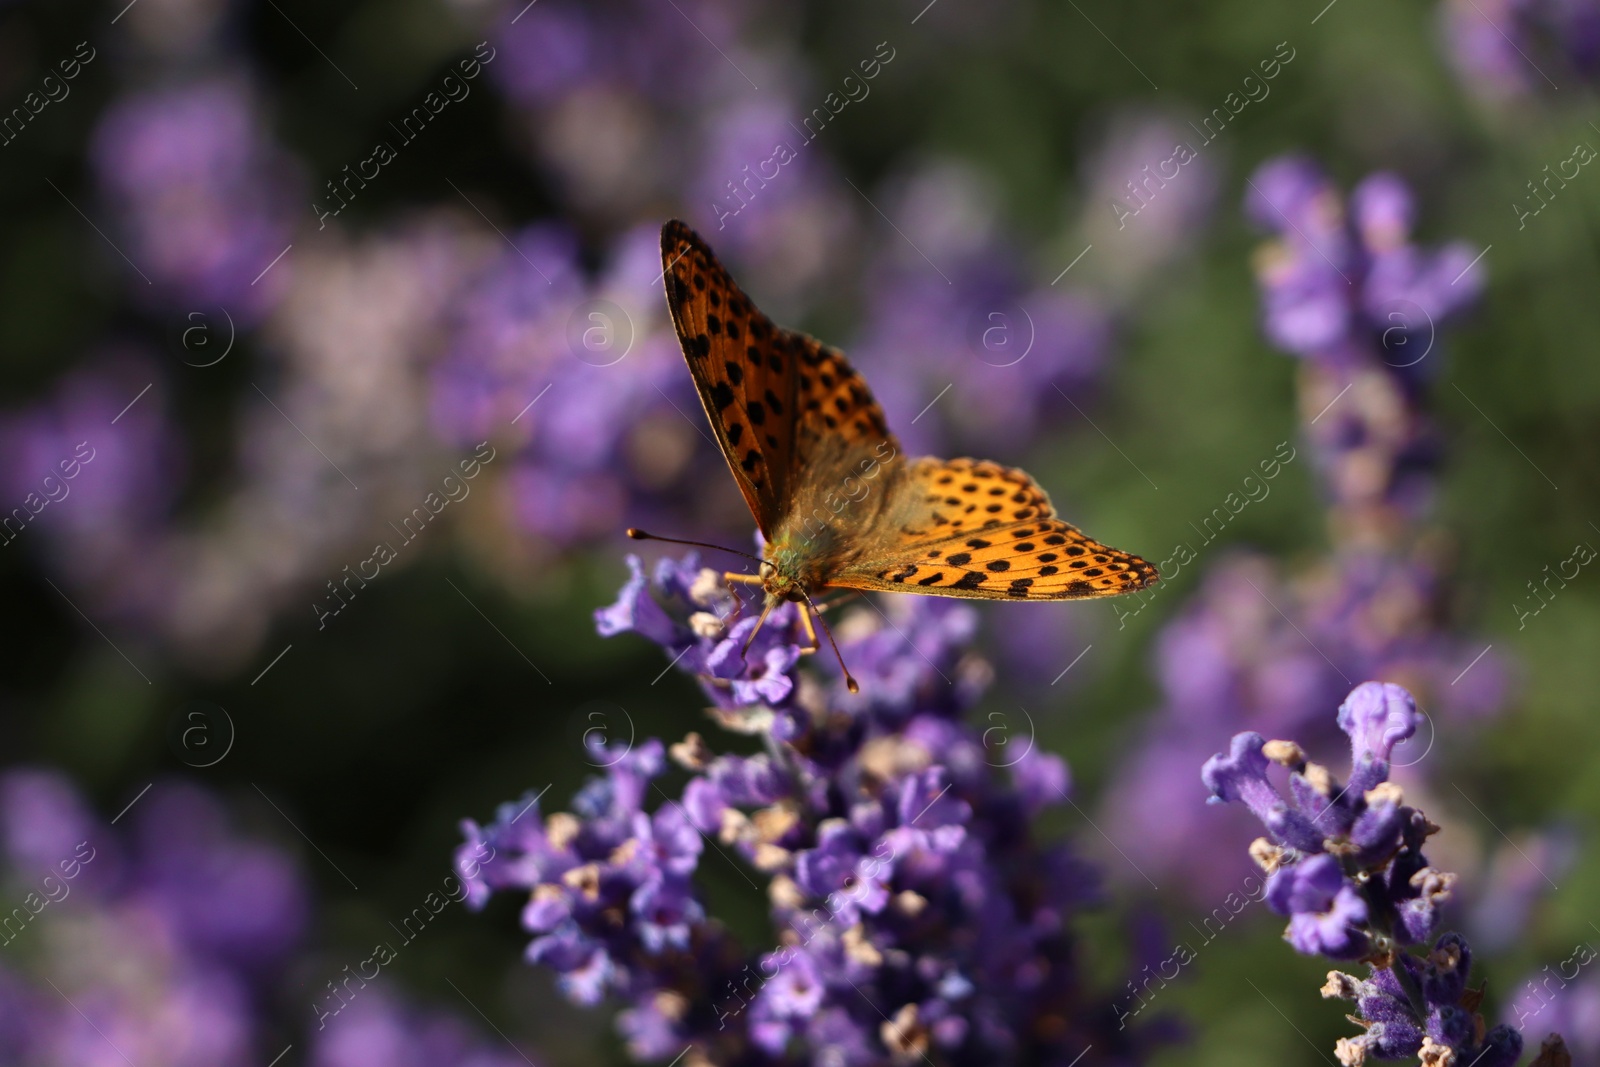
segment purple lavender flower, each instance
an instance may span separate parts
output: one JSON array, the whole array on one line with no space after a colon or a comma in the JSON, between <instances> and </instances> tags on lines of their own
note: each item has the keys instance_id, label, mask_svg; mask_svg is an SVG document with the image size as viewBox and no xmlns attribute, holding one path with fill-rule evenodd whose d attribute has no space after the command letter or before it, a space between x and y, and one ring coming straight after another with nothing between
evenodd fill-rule
<instances>
[{"instance_id":1,"label":"purple lavender flower","mask_svg":"<svg viewBox=\"0 0 1600 1067\"><path fill-rule=\"evenodd\" d=\"M419 1010L417 1006L380 991L364 992L362 996L340 1011L337 1022L313 1033L308 1062L313 1067L516 1067L528 1061L519 1052L479 1032L451 1013Z\"/></svg>"},{"instance_id":2,"label":"purple lavender flower","mask_svg":"<svg viewBox=\"0 0 1600 1067\"><path fill-rule=\"evenodd\" d=\"M1097 380L1111 344L1111 319L1095 301L1060 286L1030 285L1015 271L1019 256L997 225L993 193L971 173L949 165L918 172L905 181L890 214L919 236L918 245L938 268L893 243L884 246L869 274L869 313L853 351L890 418L912 450L1014 449L1029 442L1052 417L1072 415L1074 395ZM950 395L931 408L927 407L947 386ZM908 350L919 353L914 361L903 357Z\"/></svg>"},{"instance_id":3,"label":"purple lavender flower","mask_svg":"<svg viewBox=\"0 0 1600 1067\"><path fill-rule=\"evenodd\" d=\"M156 374L147 360L125 353L113 353L61 379L51 394L30 407L0 416L0 452L6 459L0 470L0 490L55 529L50 536L87 540L97 535L106 538L105 527L143 528L162 518L183 485L184 467L172 430L166 425L164 389L159 385L140 395ZM16 538L25 524L17 520L6 525L6 535Z\"/></svg>"},{"instance_id":4,"label":"purple lavender flower","mask_svg":"<svg viewBox=\"0 0 1600 1067\"><path fill-rule=\"evenodd\" d=\"M1071 917L1098 898L1096 878L1065 847L1036 841L1030 823L1042 809L1065 798L1069 777L1059 758L1030 751L998 767L980 732L961 720L988 677L967 646L972 636L971 610L907 599L892 618L868 609L837 621L840 645L864 683L858 695L791 666L786 702L774 710L711 687L721 724L762 738L766 752L717 754L698 733L671 747L672 757L692 775L679 800L653 782L662 769L659 741L620 756L574 800L574 812L541 816L536 804L504 805L489 829L467 822L460 861L474 907L507 888L528 893L529 959L555 969L569 998L588 1005L611 993L628 1005L617 1020L635 1058L669 1058L691 1045L709 1060L761 1064L803 1059L865 1065L925 1055L956 1064L1018 1060L1066 1064L1091 1044L1125 1060L1139 1060L1161 1029L1119 1030L1109 1006L1086 993L1072 963ZM692 619L733 596L691 558L663 561L652 583L637 560L619 603L596 614L602 633L630 630L654 639L682 670L705 676L725 636L700 634ZM705 853L699 835L764 879L778 930L776 947L753 955L738 947L705 911L690 880ZM644 785L661 799L647 812Z\"/></svg>"},{"instance_id":5,"label":"purple lavender flower","mask_svg":"<svg viewBox=\"0 0 1600 1067\"><path fill-rule=\"evenodd\" d=\"M1493 103L1550 91L1571 80L1593 81L1600 73L1600 7L1590 0L1448 0L1439 7L1442 29L1450 56L1465 87Z\"/></svg>"},{"instance_id":6,"label":"purple lavender flower","mask_svg":"<svg viewBox=\"0 0 1600 1067\"><path fill-rule=\"evenodd\" d=\"M1248 827L1241 816L1203 834L1178 796L1173 769L1203 759L1216 729L1246 729L1322 743L1331 725L1323 713L1360 677L1393 679L1414 689L1441 723L1485 718L1504 705L1509 671L1504 658L1454 631L1448 573L1423 525L1431 503L1440 448L1424 406L1435 328L1462 312L1482 286L1459 251L1424 252L1409 242L1417 207L1404 183L1391 174L1376 174L1358 185L1346 209L1333 182L1306 157L1288 156L1264 164L1250 181L1244 209L1258 224L1278 232L1258 260L1267 336L1302 358L1299 407L1309 447L1282 441L1245 486L1255 496L1304 454L1321 473L1334 549L1325 559L1293 575L1258 555L1233 552L1209 565L1194 602L1178 613L1157 642L1157 672L1164 693L1163 712L1107 801L1108 832L1151 842L1151 865L1172 871L1202 901L1227 893L1238 876L1195 846L1218 833L1243 843ZM1378 722L1364 743L1379 763L1416 764L1432 744L1433 722L1395 753ZM1186 567L1224 532L1231 516L1224 506L1172 554Z\"/></svg>"},{"instance_id":7,"label":"purple lavender flower","mask_svg":"<svg viewBox=\"0 0 1600 1067\"><path fill-rule=\"evenodd\" d=\"M1102 141L1095 146L1086 164L1083 218L1080 226L1083 242L1095 246L1097 276L1108 281L1113 299L1123 307L1167 264L1181 257L1195 242L1213 210L1220 182L1214 154L1203 131L1160 113L1132 112L1114 117Z\"/></svg>"},{"instance_id":8,"label":"purple lavender flower","mask_svg":"<svg viewBox=\"0 0 1600 1067\"><path fill-rule=\"evenodd\" d=\"M250 90L236 81L214 80L130 96L108 111L94 137L93 159L105 197L120 213L132 261L151 275L163 300L172 305L226 306L240 322L256 321L283 294L292 265L283 265L257 283L258 277L290 241L292 194L299 182L296 166L269 140Z\"/></svg>"},{"instance_id":9,"label":"purple lavender flower","mask_svg":"<svg viewBox=\"0 0 1600 1067\"><path fill-rule=\"evenodd\" d=\"M1236 553L1207 572L1193 602L1180 611L1157 640L1156 671L1164 696L1162 713L1107 798L1105 828L1116 840L1138 838L1150 843L1150 869L1166 870L1198 901L1215 900L1235 886L1240 873L1214 861L1213 849L1195 844L1200 834L1232 841L1241 849L1251 836L1242 814L1218 820L1188 809L1173 778L1180 767L1202 761L1213 745L1205 735L1242 726L1268 736L1296 736L1317 744L1333 741L1333 723L1321 710L1340 701L1354 676L1400 677L1428 696L1431 716L1414 735L1389 750L1390 762L1404 768L1420 763L1439 723L1470 723L1499 707L1505 690L1504 668L1493 650L1472 666L1483 645L1455 638L1442 628L1440 612L1428 606L1442 595L1441 583L1427 569L1363 557L1337 557L1308 580L1291 584L1268 559Z\"/></svg>"},{"instance_id":10,"label":"purple lavender flower","mask_svg":"<svg viewBox=\"0 0 1600 1067\"><path fill-rule=\"evenodd\" d=\"M1468 923L1479 950L1496 955L1522 943L1528 936L1539 907L1551 891L1551 881L1562 878L1580 854L1578 833L1573 826L1559 823L1549 828L1508 842L1489 855L1477 880Z\"/></svg>"},{"instance_id":11,"label":"purple lavender flower","mask_svg":"<svg viewBox=\"0 0 1600 1067\"><path fill-rule=\"evenodd\" d=\"M705 0L684 3L678 12L633 0L608 0L587 4L558 1L525 18L515 5L505 5L494 44L505 53L490 68L513 99L530 104L551 104L591 88L617 84L648 98L691 99L710 76L721 77L721 70L710 71L711 64L685 61L686 56L700 56L708 39L727 42L737 33L742 14L736 5Z\"/></svg>"},{"instance_id":12,"label":"purple lavender flower","mask_svg":"<svg viewBox=\"0 0 1600 1067\"><path fill-rule=\"evenodd\" d=\"M1266 741L1255 732L1235 735L1228 754L1216 753L1200 772L1215 804L1242 800L1269 830L1250 847L1250 855L1269 875L1265 898L1269 906L1290 919L1284 938L1300 953L1366 962L1370 975L1364 979L1337 970L1330 973L1322 995L1355 1001L1364 1034L1339 1040L1336 1053L1342 1065L1357 1067L1368 1060L1421 1056L1424 1063L1479 1063L1510 1067L1520 1058L1524 1040L1516 1029L1503 1025L1488 1029L1477 1011L1484 991L1467 987L1472 951L1459 933L1438 934L1442 906L1451 898L1455 876L1431 867L1421 849L1438 827L1404 803L1401 788L1388 781L1388 758L1395 744L1413 734L1422 721L1409 694L1399 686L1367 681L1352 691L1336 716L1353 749L1351 777L1342 787L1327 767L1310 762L1300 746L1290 741ZM1272 763L1288 767L1287 798L1267 778ZM1425 957L1406 948L1431 942Z\"/></svg>"},{"instance_id":13,"label":"purple lavender flower","mask_svg":"<svg viewBox=\"0 0 1600 1067\"><path fill-rule=\"evenodd\" d=\"M1269 881L1265 899L1272 909L1291 918L1285 938L1299 951L1306 954L1319 954L1341 959L1359 956L1367 947L1367 941L1354 931L1367 921L1367 906L1357 892L1345 883L1339 863L1334 857L1322 854L1276 872Z\"/></svg>"},{"instance_id":14,"label":"purple lavender flower","mask_svg":"<svg viewBox=\"0 0 1600 1067\"><path fill-rule=\"evenodd\" d=\"M1600 985L1591 966L1597 957L1594 947L1586 941L1578 945L1563 959L1528 976L1510 998L1503 1016L1505 1023L1531 1040L1544 1035L1555 1035L1571 1056L1565 1063L1593 1064L1600 1055ZM1563 1061L1550 1059L1547 1067L1555 1067ZM1539 1060L1534 1067L1546 1067L1546 1061Z\"/></svg>"},{"instance_id":15,"label":"purple lavender flower","mask_svg":"<svg viewBox=\"0 0 1600 1067\"><path fill-rule=\"evenodd\" d=\"M0 883L17 904L0 925L0 946L8 950L0 970L0 1060L49 1067L132 1062L188 1067L243 1067L264 1062L278 1051L270 1011L310 920L310 893L297 863L279 848L238 835L222 802L199 786L163 781L139 796L117 828L106 825L92 812L67 778L52 770L12 769L0 776ZM523 1057L501 1050L453 1015L423 1011L382 990L363 990L363 995L308 1030L311 1062L320 1067L435 1067L509 1067Z\"/></svg>"},{"instance_id":16,"label":"purple lavender flower","mask_svg":"<svg viewBox=\"0 0 1600 1067\"><path fill-rule=\"evenodd\" d=\"M1339 727L1351 738L1353 772L1350 786L1363 792L1388 778L1390 758L1395 747L1415 734L1419 722L1411 695L1398 685L1383 683L1368 683L1356 688L1339 708L1337 719Z\"/></svg>"},{"instance_id":17,"label":"purple lavender flower","mask_svg":"<svg viewBox=\"0 0 1600 1067\"><path fill-rule=\"evenodd\" d=\"M0 489L11 509L0 517L0 546L44 556L74 586L89 592L97 612L120 618L144 617L147 604L170 595L169 561L162 546L171 507L183 486L185 466L175 432L167 420L164 385L146 359L116 352L61 379L52 394L19 411L0 414Z\"/></svg>"},{"instance_id":18,"label":"purple lavender flower","mask_svg":"<svg viewBox=\"0 0 1600 1067\"><path fill-rule=\"evenodd\" d=\"M96 818L67 779L53 772L31 769L12 769L0 778L0 843L9 867L50 868L61 858L71 855L77 844L88 839L97 828Z\"/></svg>"},{"instance_id":19,"label":"purple lavender flower","mask_svg":"<svg viewBox=\"0 0 1600 1067\"><path fill-rule=\"evenodd\" d=\"M1257 271L1264 302L1264 331L1275 344L1297 355L1340 370L1375 354L1391 367L1411 366L1423 359L1436 331L1478 299L1484 283L1472 249L1461 241L1429 254L1408 243L1413 211L1409 190L1397 176L1381 173L1370 176L1352 192L1348 215L1331 180L1307 157L1287 156L1265 163L1251 178L1244 208L1254 222L1278 236L1258 254Z\"/></svg>"},{"instance_id":20,"label":"purple lavender flower","mask_svg":"<svg viewBox=\"0 0 1600 1067\"><path fill-rule=\"evenodd\" d=\"M672 801L651 815L644 812L645 790L664 769L662 743L652 739L636 750L622 753L610 762L605 778L593 781L575 800L577 815L559 813L543 818L535 801L522 806L502 805L495 823L484 829L469 821L462 826L468 842L457 855L457 869L468 888L468 904L477 908L497 889L515 887L532 892L522 918L525 928L536 935L526 951L529 960L557 970L562 990L576 1003L593 1005L608 994L628 995L645 1005L670 996L691 997L699 984L715 979L732 959L725 935L707 921L689 880L699 862L702 843L680 805ZM632 1023L639 1039L657 1030L636 1015ZM493 859L483 863L486 845ZM647 1042L653 1049L660 1034Z\"/></svg>"},{"instance_id":21,"label":"purple lavender flower","mask_svg":"<svg viewBox=\"0 0 1600 1067\"><path fill-rule=\"evenodd\" d=\"M228 815L215 798L195 785L169 784L142 799L129 834L130 872L151 908L198 951L232 961L242 969L265 972L281 965L309 922L309 902L300 869L280 849L236 837L229 826Z\"/></svg>"},{"instance_id":22,"label":"purple lavender flower","mask_svg":"<svg viewBox=\"0 0 1600 1067\"><path fill-rule=\"evenodd\" d=\"M662 300L657 239L652 229L633 230L619 242L609 270L594 280L581 273L574 236L557 227L541 224L516 235L517 250L498 255L466 286L449 351L433 373L432 415L436 433L452 445L469 448L488 438L506 447L509 488L517 526L561 548L619 530L629 522L666 526L681 536L722 534L702 496L724 482L690 477L701 465L721 462L689 416L701 417Z\"/></svg>"},{"instance_id":23,"label":"purple lavender flower","mask_svg":"<svg viewBox=\"0 0 1600 1067\"><path fill-rule=\"evenodd\" d=\"M832 113L824 106L808 115L800 92L769 78L757 100L739 100L721 108L700 112L698 137L706 146L682 185L686 218L714 241L721 254L735 264L743 286L783 319L820 297L842 295L851 278L840 266L863 258L859 242L863 203L839 176L830 149ZM872 82L857 79L862 103L870 97Z\"/></svg>"},{"instance_id":24,"label":"purple lavender flower","mask_svg":"<svg viewBox=\"0 0 1600 1067\"><path fill-rule=\"evenodd\" d=\"M0 1046L11 1050L16 1062L53 1066L132 1060L196 1066L254 1062L265 1030L260 1009L305 926L307 894L293 861L275 849L234 837L218 802L197 788L161 783L128 814L134 828L123 834L94 819L67 780L49 771L13 770L0 779L0 821L7 827L3 868L7 884L31 890L0 933L8 945L16 941L24 969L0 976Z\"/></svg>"},{"instance_id":25,"label":"purple lavender flower","mask_svg":"<svg viewBox=\"0 0 1600 1067\"><path fill-rule=\"evenodd\" d=\"M564 200L580 213L597 218L634 218L659 212L659 204L695 184L687 162L705 153L662 153L662 144L703 144L723 121L708 103L728 99L752 87L743 71L755 71L765 95L782 89L769 59L745 47L738 38L748 12L723 0L687 0L676 7L628 0L548 0L537 10L524 12L514 4L500 5L498 24L490 37L497 52L488 72L512 103L542 168L551 174Z\"/></svg>"},{"instance_id":26,"label":"purple lavender flower","mask_svg":"<svg viewBox=\"0 0 1600 1067\"><path fill-rule=\"evenodd\" d=\"M795 605L786 603L773 610L762 624L759 612L733 594L715 570L698 566L698 557L692 552L680 562L665 557L658 563L654 582L647 581L638 556L627 556L631 576L616 603L595 613L597 629L603 637L633 630L673 651L679 666L701 679L703 688L719 706L732 708L756 705L780 706L787 703L795 688L793 673L800 659L800 627Z\"/></svg>"}]
</instances>

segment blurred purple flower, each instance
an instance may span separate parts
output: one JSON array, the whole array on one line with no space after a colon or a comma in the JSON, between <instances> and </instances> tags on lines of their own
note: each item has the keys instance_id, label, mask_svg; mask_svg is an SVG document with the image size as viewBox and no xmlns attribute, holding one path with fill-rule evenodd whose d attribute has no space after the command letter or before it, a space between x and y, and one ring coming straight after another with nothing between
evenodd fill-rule
<instances>
[{"instance_id":1,"label":"blurred purple flower","mask_svg":"<svg viewBox=\"0 0 1600 1067\"><path fill-rule=\"evenodd\" d=\"M97 610L123 620L146 617L145 606L170 594L168 561L162 549L172 506L185 483L186 461L166 411L165 385L146 360L117 353L67 374L52 393L19 411L0 413L0 493L4 494L0 544L44 557L71 585L88 593Z\"/></svg>"},{"instance_id":2,"label":"blurred purple flower","mask_svg":"<svg viewBox=\"0 0 1600 1067\"><path fill-rule=\"evenodd\" d=\"M736 4L714 0L684 0L678 11L635 0L549 1L532 13L516 4L506 3L493 43L507 54L491 68L512 98L525 103L549 104L593 84L619 84L643 96L678 103L693 102L707 78L709 63L685 61L687 56L701 56L708 40L727 41L735 37L744 14Z\"/></svg>"},{"instance_id":3,"label":"blurred purple flower","mask_svg":"<svg viewBox=\"0 0 1600 1067\"><path fill-rule=\"evenodd\" d=\"M1111 299L1126 307L1165 265L1177 259L1194 245L1215 206L1219 185L1217 149L1210 149L1194 128L1164 114L1133 112L1117 116L1089 154L1084 173L1085 186L1083 216L1079 228L1084 242L1098 249L1095 258L1096 277L1109 283Z\"/></svg>"},{"instance_id":4,"label":"blurred purple flower","mask_svg":"<svg viewBox=\"0 0 1600 1067\"><path fill-rule=\"evenodd\" d=\"M513 117L527 130L524 138L572 212L608 221L658 216L662 200L680 197L693 180L690 161L704 153L673 153L670 146L698 144L722 123L712 105L754 85L746 71L753 73L766 93L773 93L776 74L767 58L738 39L749 12L726 0L685 0L676 7L629 0L547 0L535 10L515 3L502 4L490 38L497 54L489 72L513 106Z\"/></svg>"},{"instance_id":5,"label":"blurred purple flower","mask_svg":"<svg viewBox=\"0 0 1600 1067\"><path fill-rule=\"evenodd\" d=\"M1030 442L1053 417L1072 412L1072 395L1095 381L1106 360L1111 340L1111 318L1087 297L1049 284L1031 285L1017 272L1018 253L999 231L993 197L986 184L965 169L950 164L925 168L904 181L889 212L900 227L916 234L926 261L893 241L882 246L868 281L868 312L853 354L884 406L890 422L912 450L947 454L970 449L1013 451Z\"/></svg>"},{"instance_id":6,"label":"blurred purple flower","mask_svg":"<svg viewBox=\"0 0 1600 1067\"><path fill-rule=\"evenodd\" d=\"M238 80L212 80L125 97L105 114L95 135L92 157L105 198L119 214L119 228L128 235L130 260L151 274L163 302L185 311L221 304L241 323L255 322L283 294L292 265L281 264L257 284L257 279L291 241L291 203L301 181L297 165L270 140L252 93Z\"/></svg>"},{"instance_id":7,"label":"blurred purple flower","mask_svg":"<svg viewBox=\"0 0 1600 1067\"><path fill-rule=\"evenodd\" d=\"M272 1011L311 919L311 893L297 862L277 847L239 835L218 797L195 785L161 781L134 799L119 826L106 825L90 810L69 780L55 771L14 768L0 775L0 886L15 902L0 932L7 960L0 968L0 1060L36 1067L69 1067L130 1062L185 1067L247 1067L272 1057L265 1043L276 1038ZM503 1052L455 1017L421 1010L374 989L345 1006L321 1027L308 1027L310 1062L320 1067L509 1067L523 1059Z\"/></svg>"},{"instance_id":8,"label":"blurred purple flower","mask_svg":"<svg viewBox=\"0 0 1600 1067\"><path fill-rule=\"evenodd\" d=\"M1241 848L1248 839L1247 821L1234 816L1218 822L1186 805L1187 787L1174 779L1174 769L1203 759L1217 730L1245 727L1268 736L1298 736L1319 744L1332 740L1332 724L1322 710L1339 701L1352 677L1400 678L1427 695L1432 717L1404 742L1387 741L1382 718L1372 720L1374 734L1361 742L1403 768L1419 764L1431 749L1436 723L1469 723L1501 707L1506 688L1504 663L1491 651L1473 664L1483 646L1454 636L1442 627L1441 582L1426 565L1341 555L1301 581L1288 582L1267 559L1236 552L1206 573L1193 601L1181 609L1157 639L1156 673L1163 690L1163 709L1105 799L1106 829L1117 840L1138 838L1151 843L1150 869L1171 871L1196 902L1217 899L1235 886L1240 872L1214 860L1213 849L1195 844L1203 825L1213 841L1220 835ZM1373 713L1381 716L1384 705L1374 697Z\"/></svg>"},{"instance_id":9,"label":"blurred purple flower","mask_svg":"<svg viewBox=\"0 0 1600 1067\"><path fill-rule=\"evenodd\" d=\"M184 939L200 951L232 961L243 969L262 970L281 964L309 922L309 899L299 867L278 848L241 839L233 834L226 811L214 797L197 786L172 783L150 793L130 815L131 877L141 886L139 893Z\"/></svg>"},{"instance_id":10,"label":"blurred purple flower","mask_svg":"<svg viewBox=\"0 0 1600 1067\"><path fill-rule=\"evenodd\" d=\"M0 817L9 828L26 818L40 831L25 838L8 832L5 882L34 891L1 936L8 942L26 940L26 969L0 983L0 1045L22 1050L17 1061L46 1066L117 1061L119 1055L141 1062L214 1067L255 1062L265 1030L261 1012L285 956L298 944L305 926L308 895L298 868L281 851L234 837L219 802L198 788L160 782L130 814L134 830L120 833L91 816L67 780L51 772L13 769L0 779Z\"/></svg>"},{"instance_id":11,"label":"blurred purple flower","mask_svg":"<svg viewBox=\"0 0 1600 1067\"><path fill-rule=\"evenodd\" d=\"M0 843L4 847L7 866L15 868L52 868L60 860L71 855L77 843L88 839L97 827L96 818L67 779L53 772L23 768L9 770L0 780Z\"/></svg>"},{"instance_id":12,"label":"blurred purple flower","mask_svg":"<svg viewBox=\"0 0 1600 1067\"><path fill-rule=\"evenodd\" d=\"M1504 101L1546 91L1573 80L1593 82L1600 73L1600 5L1591 0L1447 0L1438 9L1447 50L1465 87L1489 101Z\"/></svg>"},{"instance_id":13,"label":"blurred purple flower","mask_svg":"<svg viewBox=\"0 0 1600 1067\"><path fill-rule=\"evenodd\" d=\"M313 1067L525 1067L528 1061L519 1051L483 1034L453 1014L427 1010L380 992L367 993L340 1012L339 1022L313 1034L307 1062Z\"/></svg>"},{"instance_id":14,"label":"blurred purple flower","mask_svg":"<svg viewBox=\"0 0 1600 1067\"><path fill-rule=\"evenodd\" d=\"M1352 192L1348 218L1335 185L1315 163L1302 156L1284 156L1262 165L1250 180L1244 209L1256 224L1277 236L1257 254L1257 275L1264 301L1264 332L1279 347L1339 372L1373 359L1394 368L1412 368L1428 354L1436 332L1477 300L1484 284L1471 247L1460 241L1428 254L1409 242L1414 210L1408 188L1396 175L1372 174Z\"/></svg>"},{"instance_id":15,"label":"blurred purple flower","mask_svg":"<svg viewBox=\"0 0 1600 1067\"><path fill-rule=\"evenodd\" d=\"M1593 966L1596 956L1593 948L1585 942L1564 959L1528 976L1509 999L1503 1014L1504 1024L1515 1029L1530 1041L1549 1035L1558 1035L1571 1057L1566 1063L1592 1064L1600 1057L1600 981ZM1552 1066L1563 1061L1551 1059ZM1542 1061L1534 1067L1545 1067Z\"/></svg>"},{"instance_id":16,"label":"blurred purple flower","mask_svg":"<svg viewBox=\"0 0 1600 1067\"><path fill-rule=\"evenodd\" d=\"M656 232L648 227L631 232L617 246L609 271L592 280L581 271L574 237L556 226L536 226L517 236L517 249L498 256L465 286L448 352L433 374L432 421L442 439L465 448L489 438L510 449L507 477L518 526L562 548L620 529L626 521L649 524L659 519L682 537L718 530L697 502L700 493L725 488L722 481L689 478L696 462L716 462L699 425L698 407L664 308Z\"/></svg>"},{"instance_id":17,"label":"blurred purple flower","mask_svg":"<svg viewBox=\"0 0 1600 1067\"><path fill-rule=\"evenodd\" d=\"M1543 831L1519 837L1495 849L1478 875L1469 917L1473 938L1483 952L1502 953L1522 943L1529 935L1532 922L1540 912L1536 909L1551 892L1551 881L1562 878L1580 854L1578 833L1572 826L1559 823Z\"/></svg>"}]
</instances>

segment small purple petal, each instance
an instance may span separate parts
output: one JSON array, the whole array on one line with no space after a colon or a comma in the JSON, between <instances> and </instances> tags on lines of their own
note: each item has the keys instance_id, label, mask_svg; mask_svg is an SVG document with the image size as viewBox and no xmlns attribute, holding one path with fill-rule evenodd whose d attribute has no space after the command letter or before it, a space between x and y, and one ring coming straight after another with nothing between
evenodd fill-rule
<instances>
[{"instance_id":1,"label":"small purple petal","mask_svg":"<svg viewBox=\"0 0 1600 1067\"><path fill-rule=\"evenodd\" d=\"M1228 755L1217 754L1208 759L1202 769L1202 781L1212 793L1213 802L1242 801L1282 844L1308 852L1321 851L1323 836L1311 822L1298 812L1291 810L1267 778L1268 758L1261 752L1266 739L1254 732L1242 732L1233 737Z\"/></svg>"}]
</instances>

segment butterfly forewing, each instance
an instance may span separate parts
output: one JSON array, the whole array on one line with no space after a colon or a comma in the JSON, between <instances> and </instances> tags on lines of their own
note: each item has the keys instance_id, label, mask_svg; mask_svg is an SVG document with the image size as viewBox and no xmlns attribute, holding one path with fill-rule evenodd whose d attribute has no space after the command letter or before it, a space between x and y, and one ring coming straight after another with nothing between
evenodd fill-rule
<instances>
[{"instance_id":1,"label":"butterfly forewing","mask_svg":"<svg viewBox=\"0 0 1600 1067\"><path fill-rule=\"evenodd\" d=\"M864 381L839 350L823 344L806 335L784 331L798 357L797 395L800 421L798 429L801 458L817 449L822 440L830 438L863 452L877 451L876 446L887 441L898 451L881 409Z\"/></svg>"},{"instance_id":2,"label":"butterfly forewing","mask_svg":"<svg viewBox=\"0 0 1600 1067\"><path fill-rule=\"evenodd\" d=\"M1047 495L1025 472L985 461L924 458L914 461L895 486L874 538L828 582L833 586L975 598L1012 599L1074 599L1114 595L1144 588L1157 579L1156 568L1138 557L1096 542L1056 516Z\"/></svg>"},{"instance_id":3,"label":"butterfly forewing","mask_svg":"<svg viewBox=\"0 0 1600 1067\"><path fill-rule=\"evenodd\" d=\"M673 321L699 393L724 454L764 535L770 539L799 500L839 490L836 464L812 462L845 449L882 458L884 451L874 447L887 442L889 456L897 452L880 407L842 353L805 335L775 326L738 287L705 243L682 222L671 221L662 230L664 279Z\"/></svg>"},{"instance_id":4,"label":"butterfly forewing","mask_svg":"<svg viewBox=\"0 0 1600 1067\"><path fill-rule=\"evenodd\" d=\"M744 295L699 236L679 221L665 224L661 238L665 285L670 311L687 362L720 447L763 534L770 537L777 528L792 490L796 436L796 394L799 382L798 356L788 332L779 329Z\"/></svg>"}]
</instances>

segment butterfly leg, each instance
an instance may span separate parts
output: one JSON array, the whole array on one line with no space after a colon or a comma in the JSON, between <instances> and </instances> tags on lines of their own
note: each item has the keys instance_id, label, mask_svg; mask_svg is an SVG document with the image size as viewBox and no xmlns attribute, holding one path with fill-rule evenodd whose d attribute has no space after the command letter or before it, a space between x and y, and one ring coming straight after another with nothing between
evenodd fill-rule
<instances>
[{"instance_id":1,"label":"butterfly leg","mask_svg":"<svg viewBox=\"0 0 1600 1067\"><path fill-rule=\"evenodd\" d=\"M763 582L759 575L753 575L740 572L724 572L723 576L725 581L730 587L738 585L759 585ZM747 599L736 589L731 589L735 593L736 605L734 616L740 618Z\"/></svg>"},{"instance_id":2,"label":"butterfly leg","mask_svg":"<svg viewBox=\"0 0 1600 1067\"><path fill-rule=\"evenodd\" d=\"M816 653L820 646L811 616L811 611L809 605L803 601L797 604L798 613L810 647L804 647L799 650L801 655Z\"/></svg>"}]
</instances>

